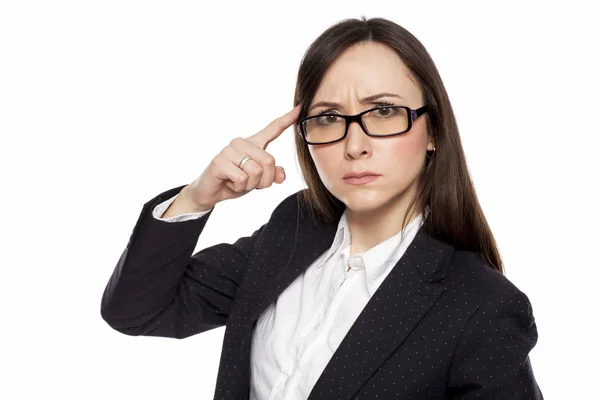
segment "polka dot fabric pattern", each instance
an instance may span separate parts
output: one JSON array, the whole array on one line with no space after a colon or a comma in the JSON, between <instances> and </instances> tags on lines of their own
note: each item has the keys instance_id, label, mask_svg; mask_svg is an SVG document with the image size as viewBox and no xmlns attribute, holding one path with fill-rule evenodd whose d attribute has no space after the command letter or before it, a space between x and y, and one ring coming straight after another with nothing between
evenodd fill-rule
<instances>
[{"instance_id":1,"label":"polka dot fabric pattern","mask_svg":"<svg viewBox=\"0 0 600 400\"><path fill-rule=\"evenodd\" d=\"M407 249L370 299L338 347L310 393L308 400L465 399L539 400L544 399L535 379L528 354L537 342L538 335L530 300L503 275L492 268L477 254L459 250L429 235L421 227ZM144 205L129 240L108 282L101 301L101 315L112 328L124 334L184 338L218 327L226 326L214 398L221 400L248 400L250 391L250 353L253 333L260 314L321 255L331 247L337 227L311 219L299 200L300 191L288 196L275 209L266 223L249 236L240 238L234 244L222 243L192 254L212 210L198 218L173 223L157 219L151 214L154 207L180 192L181 186L163 192Z\"/></svg>"}]
</instances>

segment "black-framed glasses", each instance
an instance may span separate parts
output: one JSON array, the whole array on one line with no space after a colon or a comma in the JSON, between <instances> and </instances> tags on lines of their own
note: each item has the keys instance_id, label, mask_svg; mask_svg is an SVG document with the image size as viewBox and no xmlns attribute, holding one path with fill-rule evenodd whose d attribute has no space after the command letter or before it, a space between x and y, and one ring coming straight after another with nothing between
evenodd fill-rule
<instances>
[{"instance_id":1,"label":"black-framed glasses","mask_svg":"<svg viewBox=\"0 0 600 400\"><path fill-rule=\"evenodd\" d=\"M346 137L350 123L357 122L368 136L377 137L383 137L392 136L404 133L410 130L414 120L427 111L426 105L414 110L405 106L395 106L381 105L376 107L351 116L328 112L312 116L302 119L299 123L299 131L305 142L312 145L327 144L339 141Z\"/></svg>"}]
</instances>

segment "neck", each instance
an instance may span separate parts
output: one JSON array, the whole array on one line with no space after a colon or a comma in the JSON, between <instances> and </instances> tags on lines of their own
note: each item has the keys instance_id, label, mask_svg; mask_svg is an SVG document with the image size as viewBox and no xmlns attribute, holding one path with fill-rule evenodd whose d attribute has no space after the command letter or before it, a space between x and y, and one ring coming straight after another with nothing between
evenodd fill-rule
<instances>
[{"instance_id":1,"label":"neck","mask_svg":"<svg viewBox=\"0 0 600 400\"><path fill-rule=\"evenodd\" d=\"M363 252L374 247L398 233L402 230L402 223L407 210L410 199L403 194L398 197L391 200L377 209L366 212L357 212L347 208L347 213L348 223L351 234L351 255ZM418 207L406 221L406 226L416 218L422 211Z\"/></svg>"}]
</instances>

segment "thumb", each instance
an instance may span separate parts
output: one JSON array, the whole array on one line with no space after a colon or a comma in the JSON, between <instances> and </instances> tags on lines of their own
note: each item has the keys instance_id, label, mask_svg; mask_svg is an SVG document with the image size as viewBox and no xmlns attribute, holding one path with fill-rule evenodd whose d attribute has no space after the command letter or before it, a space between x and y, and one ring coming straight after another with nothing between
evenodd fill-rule
<instances>
[{"instance_id":1,"label":"thumb","mask_svg":"<svg viewBox=\"0 0 600 400\"><path fill-rule=\"evenodd\" d=\"M286 178L285 172L282 166L277 166L275 171L275 175L274 182L279 184L283 182Z\"/></svg>"}]
</instances>

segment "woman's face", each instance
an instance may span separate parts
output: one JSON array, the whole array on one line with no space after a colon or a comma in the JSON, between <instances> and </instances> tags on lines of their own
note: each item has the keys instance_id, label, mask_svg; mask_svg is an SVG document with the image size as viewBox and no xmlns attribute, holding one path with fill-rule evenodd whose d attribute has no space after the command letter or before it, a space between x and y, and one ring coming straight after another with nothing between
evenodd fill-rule
<instances>
[{"instance_id":1,"label":"woman's face","mask_svg":"<svg viewBox=\"0 0 600 400\"><path fill-rule=\"evenodd\" d=\"M358 123L351 123L346 138L335 143L323 145L309 145L309 151L313 159L320 177L326 188L352 211L363 212L376 211L384 206L406 205L415 196L419 177L426 159L426 150L433 150L434 143L428 137L425 118L421 116L414 121L411 130L403 134L389 137L371 137L366 135ZM332 65L324 77L309 108L308 115L312 116L326 110L347 115L353 115L383 103L407 106L415 110L423 105L422 95L418 87L409 76L409 71L396 53L387 46L371 42L364 42L347 49ZM379 175L377 179L365 184L353 185L343 178L347 173L369 171ZM368 103L360 102L364 98L381 93L387 94ZM313 106L320 102L337 103L336 106Z\"/></svg>"}]
</instances>

